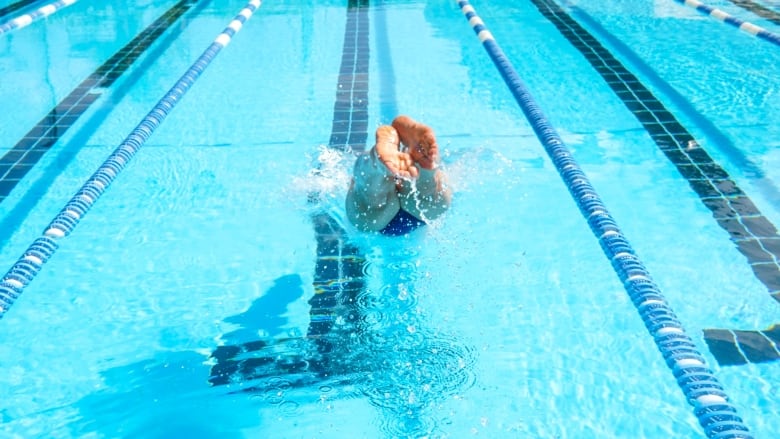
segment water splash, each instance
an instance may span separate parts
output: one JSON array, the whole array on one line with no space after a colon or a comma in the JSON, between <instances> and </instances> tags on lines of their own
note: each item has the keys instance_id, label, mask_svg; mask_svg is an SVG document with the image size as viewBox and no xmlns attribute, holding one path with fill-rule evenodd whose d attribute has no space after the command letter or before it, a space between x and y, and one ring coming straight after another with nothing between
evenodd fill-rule
<instances>
[{"instance_id":1,"label":"water splash","mask_svg":"<svg viewBox=\"0 0 780 439\"><path fill-rule=\"evenodd\" d=\"M316 154L310 157L314 165L305 175L293 177L288 190L291 195L296 195L304 199L316 193L320 200L331 200L336 199L343 200L349 186L351 178L351 170L354 164L355 156L351 151L339 151L324 145L319 145Z\"/></svg>"},{"instance_id":2,"label":"water splash","mask_svg":"<svg viewBox=\"0 0 780 439\"><path fill-rule=\"evenodd\" d=\"M518 178L526 166L537 166L541 159L527 160L520 160L509 158L501 152L484 147L478 147L473 149L463 150L450 153L446 171L448 178L448 182L454 193L471 190L475 187L480 187L487 181L496 181L496 189L500 189Z\"/></svg>"}]
</instances>

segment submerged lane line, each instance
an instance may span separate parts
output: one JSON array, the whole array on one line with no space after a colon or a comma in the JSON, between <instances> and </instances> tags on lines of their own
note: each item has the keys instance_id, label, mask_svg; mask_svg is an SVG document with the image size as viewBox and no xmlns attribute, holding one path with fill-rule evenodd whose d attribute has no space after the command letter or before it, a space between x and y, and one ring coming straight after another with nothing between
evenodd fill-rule
<instances>
[{"instance_id":1,"label":"submerged lane line","mask_svg":"<svg viewBox=\"0 0 780 439\"><path fill-rule=\"evenodd\" d=\"M539 10L588 61L643 127L659 149L675 167L712 214L718 225L726 231L737 248L745 257L757 279L765 285L773 299L780 301L780 236L775 226L758 208L725 169L715 162L694 137L652 92L588 31L552 0L531 0ZM581 10L571 7L590 28L599 33L630 62L634 63L664 93L706 131L716 147L747 175L752 175L754 184L771 201L780 200L778 189L765 173L708 120L696 112L685 99L665 83L628 48Z\"/></svg>"},{"instance_id":2,"label":"submerged lane line","mask_svg":"<svg viewBox=\"0 0 780 439\"><path fill-rule=\"evenodd\" d=\"M27 174L51 148L83 115L104 93L120 77L144 54L171 25L196 4L198 0L181 0L173 6L106 61L76 87L49 112L9 150L0 157L0 204L4 201ZM5 229L0 229L0 242L2 242L5 234L10 233Z\"/></svg>"},{"instance_id":3,"label":"submerged lane line","mask_svg":"<svg viewBox=\"0 0 780 439\"><path fill-rule=\"evenodd\" d=\"M76 3L79 0L59 0L41 7L29 13L23 14L19 16L0 24L0 35L18 29L25 27L38 19L44 18L61 9Z\"/></svg>"},{"instance_id":4,"label":"submerged lane line","mask_svg":"<svg viewBox=\"0 0 780 439\"><path fill-rule=\"evenodd\" d=\"M228 25L133 130L71 199L47 227L41 236L32 243L25 252L9 270L0 283L0 317L1 319L58 248L59 241L69 235L79 222L135 155L222 49L229 44L232 38L260 5L262 0L251 0Z\"/></svg>"},{"instance_id":5,"label":"submerged lane line","mask_svg":"<svg viewBox=\"0 0 780 439\"><path fill-rule=\"evenodd\" d=\"M690 337L686 334L679 320L614 220L585 175L556 131L550 124L508 59L473 7L465 0L459 0L458 4L534 130L600 244L605 255L610 262L669 367L672 371L688 402L694 406L694 413L709 438L752 438L725 392Z\"/></svg>"},{"instance_id":6,"label":"submerged lane line","mask_svg":"<svg viewBox=\"0 0 780 439\"><path fill-rule=\"evenodd\" d=\"M708 6L696 0L674 0L676 2L695 9L716 19L739 29L744 32L762 39L774 44L780 46L780 35L771 32L761 27L735 17L719 9Z\"/></svg>"},{"instance_id":7,"label":"submerged lane line","mask_svg":"<svg viewBox=\"0 0 780 439\"><path fill-rule=\"evenodd\" d=\"M696 110L690 102L666 82L634 52L583 10L564 1L573 14L569 14L556 3L549 0L531 0L539 10L587 60L643 126L655 143L712 213L715 220L729 235L730 240L745 257L757 279L765 285L773 298L780 301L780 248L776 245L780 240L776 227L758 209L746 194L722 167L718 165L700 145L692 150L686 146L695 139L680 122L629 69L598 41L606 42L621 55L622 59L633 65L652 83L713 140L712 145L725 154L730 161L751 177L751 182L771 201L780 202L780 193L772 180L708 119ZM737 331L753 341L759 340L744 352L728 342L740 343L742 339L733 337L729 331L718 329L703 329L704 336L710 350L720 365L740 364L780 359L772 354L774 349L760 335L760 331ZM582 24L573 19L574 13ZM598 40L591 32L599 34Z\"/></svg>"},{"instance_id":8,"label":"submerged lane line","mask_svg":"<svg viewBox=\"0 0 780 439\"><path fill-rule=\"evenodd\" d=\"M330 332L338 316L336 308L343 303L355 303L357 296L365 287L365 277L362 269L366 260L359 247L350 242L347 232L327 210L319 208L311 217L315 233L317 259L312 282L314 294L308 302L310 306L310 320L306 336L313 337L321 352L329 352L334 349L330 340L324 336ZM333 121L328 148L343 152L348 151L359 153L364 151L368 135L369 45L369 0L349 0L347 7L347 12L333 115ZM311 202L319 200L320 193L313 193L308 195Z\"/></svg>"},{"instance_id":9,"label":"submerged lane line","mask_svg":"<svg viewBox=\"0 0 780 439\"><path fill-rule=\"evenodd\" d=\"M311 215L316 243L316 258L312 284L314 293L309 300L309 321L306 336L316 348L316 355L281 365L247 354L260 351L270 345L266 341L258 340L236 345L219 345L212 354L217 363L211 368L209 381L213 386L230 385L240 380L239 388L229 393L266 391L264 386L252 385L244 387L244 383L268 377L260 367L268 365L274 368L270 373L274 375L285 374L287 379L293 374L312 371L315 375L307 380L303 374L289 382L292 387L310 386L327 380L328 385L351 383L354 370L347 372L337 368L328 358L344 356L343 350L329 335L340 319L349 324L354 323L357 314L353 312L359 294L365 289L364 258L359 247L350 242L346 231L336 218L318 204L321 199L320 191L310 191L308 195L309 204L317 208ZM348 0L346 18L333 114L332 127L328 148L341 152L363 151L367 137L368 107L369 0ZM277 341L281 343L300 339L290 338ZM321 168L323 162L318 162L315 171Z\"/></svg>"},{"instance_id":10,"label":"submerged lane line","mask_svg":"<svg viewBox=\"0 0 780 439\"><path fill-rule=\"evenodd\" d=\"M368 0L349 0L342 58L338 79L338 86L334 110L333 123L328 147L340 151L350 150L356 152L364 151L367 136L368 118L368 23L367 11L368 7Z\"/></svg>"}]
</instances>

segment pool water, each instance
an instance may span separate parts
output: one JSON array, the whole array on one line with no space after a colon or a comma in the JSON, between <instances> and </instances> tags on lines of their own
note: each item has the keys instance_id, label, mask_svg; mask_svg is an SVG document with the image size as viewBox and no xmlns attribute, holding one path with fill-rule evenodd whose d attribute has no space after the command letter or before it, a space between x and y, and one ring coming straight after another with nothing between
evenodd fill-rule
<instances>
[{"instance_id":1,"label":"pool water","mask_svg":"<svg viewBox=\"0 0 780 439\"><path fill-rule=\"evenodd\" d=\"M697 438L706 436L623 287L528 122L454 1L357 1L277 2L266 0L218 56L0 320L0 437L284 438L389 437ZM587 58L541 11L550 2L472 2L588 177L730 397L754 437L772 437L780 428L780 360L721 365L702 334L705 329L759 331L779 322L780 277L755 274L773 264L746 257L735 237L654 141L651 134ZM24 28L0 35L0 167L0 178L0 261L8 270L76 192L245 5L245 1L82 0ZM772 45L670 0L638 3L596 1L556 3L647 88L756 207L742 219L780 224L780 51ZM375 128L403 112L435 128L455 197L445 218L407 236L391 238L357 232L345 219L343 201L355 155L333 145L334 124L344 92L366 91L352 102L352 132L365 134L370 148ZM75 89L93 97L67 107L75 115L34 160L7 158ZM176 16L137 46L137 53L112 67L115 80L84 86L86 79L163 15ZM779 34L780 27L725 0L709 4ZM354 63L341 56L357 45L360 59ZM357 13L366 27L349 34ZM759 4L780 11L775 1Z\"/></svg>"}]
</instances>

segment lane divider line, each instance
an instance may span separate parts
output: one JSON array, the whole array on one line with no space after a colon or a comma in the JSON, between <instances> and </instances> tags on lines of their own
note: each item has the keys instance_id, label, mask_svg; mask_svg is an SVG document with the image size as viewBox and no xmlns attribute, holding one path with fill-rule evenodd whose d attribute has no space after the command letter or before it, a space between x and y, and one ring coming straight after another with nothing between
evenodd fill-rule
<instances>
[{"instance_id":1,"label":"lane divider line","mask_svg":"<svg viewBox=\"0 0 780 439\"><path fill-rule=\"evenodd\" d=\"M694 414L710 439L749 439L753 438L715 376L707 366L706 361L691 338L686 334L680 322L656 284L613 218L559 135L549 122L493 36L467 0L459 0L459 6L510 90L559 173L625 288L668 366L672 371L687 400L694 408Z\"/></svg>"},{"instance_id":2,"label":"lane divider line","mask_svg":"<svg viewBox=\"0 0 780 439\"><path fill-rule=\"evenodd\" d=\"M735 17L722 10L708 6L697 0L674 0L676 2L695 9L715 19L723 22L739 29L744 32L767 41L780 47L780 36L761 27Z\"/></svg>"},{"instance_id":3,"label":"lane divider line","mask_svg":"<svg viewBox=\"0 0 780 439\"><path fill-rule=\"evenodd\" d=\"M731 3L775 24L780 26L780 13L776 12L773 10L760 4L750 0L727 0Z\"/></svg>"},{"instance_id":4,"label":"lane divider line","mask_svg":"<svg viewBox=\"0 0 780 439\"><path fill-rule=\"evenodd\" d=\"M42 235L33 242L6 274L0 283L0 320L57 249L60 241L71 233L78 223L135 155L217 55L231 40L260 5L262 0L251 0L189 68L184 74L105 161L83 186L77 192L46 228Z\"/></svg>"},{"instance_id":5,"label":"lane divider line","mask_svg":"<svg viewBox=\"0 0 780 439\"><path fill-rule=\"evenodd\" d=\"M48 16L59 10L76 3L79 0L59 0L43 6L31 12L20 15L1 24L0 25L0 35L18 29L25 27L37 20Z\"/></svg>"},{"instance_id":6,"label":"lane divider line","mask_svg":"<svg viewBox=\"0 0 780 439\"><path fill-rule=\"evenodd\" d=\"M65 134L106 91L119 78L145 53L171 25L194 6L198 0L181 0L162 15L106 61L76 87L52 109L10 149L0 156L0 204L4 201L22 180ZM0 242L5 241L16 227L6 227L9 223L0 222ZM181 31L184 26L179 26L176 31Z\"/></svg>"}]
</instances>

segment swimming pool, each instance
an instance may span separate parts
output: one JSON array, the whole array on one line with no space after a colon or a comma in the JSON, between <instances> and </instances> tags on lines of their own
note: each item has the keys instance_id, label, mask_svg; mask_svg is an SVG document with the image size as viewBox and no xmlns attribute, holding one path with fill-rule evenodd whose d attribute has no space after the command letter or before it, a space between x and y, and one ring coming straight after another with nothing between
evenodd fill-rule
<instances>
[{"instance_id":1,"label":"swimming pool","mask_svg":"<svg viewBox=\"0 0 780 439\"><path fill-rule=\"evenodd\" d=\"M7 437L561 437L706 437L616 273L526 118L455 2L365 1L302 3L265 1L205 71L0 320L0 432ZM711 347L704 330L759 331L778 323L777 238L770 233L779 222L779 48L670 0L639 3L529 1L472 3L600 196L756 438L780 431L778 367L770 351L739 348L747 365ZM246 1L79 1L25 27L0 35L1 144L0 259L8 271L65 205L243 7ZM402 238L387 238L357 233L342 218L353 149L370 146L375 127L399 113L407 113L435 127L455 192L454 206L441 222ZM708 4L778 34L778 24L727 1ZM22 4L3 19L26 13L47 2ZM683 156L663 143L687 139ZM753 2L778 12L777 2ZM19 2L0 0L0 10Z\"/></svg>"}]
</instances>

